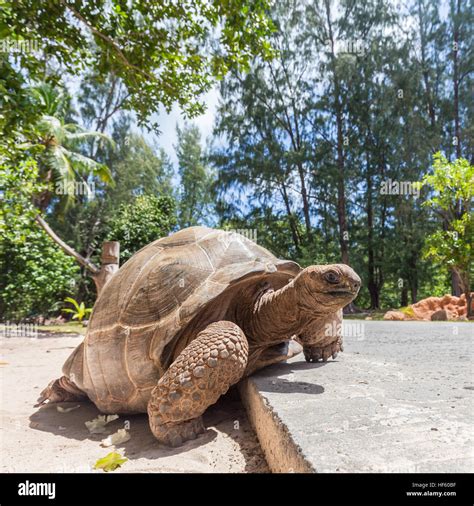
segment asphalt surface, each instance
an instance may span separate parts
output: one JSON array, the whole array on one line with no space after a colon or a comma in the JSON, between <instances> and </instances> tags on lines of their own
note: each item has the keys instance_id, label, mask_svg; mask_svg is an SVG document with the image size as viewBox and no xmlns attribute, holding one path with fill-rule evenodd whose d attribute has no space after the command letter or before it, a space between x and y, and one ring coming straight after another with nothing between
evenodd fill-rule
<instances>
[{"instance_id":1,"label":"asphalt surface","mask_svg":"<svg viewBox=\"0 0 474 506\"><path fill-rule=\"evenodd\" d=\"M474 472L474 402L473 350L474 324L465 322L390 322L346 320L344 324L345 352L326 363L310 364L300 355L283 364L271 366L251 377L241 390L243 398L272 471L307 472Z\"/></svg>"}]
</instances>

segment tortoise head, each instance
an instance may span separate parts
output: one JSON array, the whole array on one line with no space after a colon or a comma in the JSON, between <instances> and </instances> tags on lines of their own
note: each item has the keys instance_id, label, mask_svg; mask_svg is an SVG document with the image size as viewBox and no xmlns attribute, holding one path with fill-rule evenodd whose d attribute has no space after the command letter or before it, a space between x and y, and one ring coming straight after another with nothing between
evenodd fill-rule
<instances>
[{"instance_id":1,"label":"tortoise head","mask_svg":"<svg viewBox=\"0 0 474 506\"><path fill-rule=\"evenodd\" d=\"M361 279L352 268L344 264L331 264L333 265L311 266L306 268L293 280L298 293L298 303L302 312L311 315L315 313L315 310L320 313L332 313L342 308L354 300L358 293L361 285Z\"/></svg>"}]
</instances>

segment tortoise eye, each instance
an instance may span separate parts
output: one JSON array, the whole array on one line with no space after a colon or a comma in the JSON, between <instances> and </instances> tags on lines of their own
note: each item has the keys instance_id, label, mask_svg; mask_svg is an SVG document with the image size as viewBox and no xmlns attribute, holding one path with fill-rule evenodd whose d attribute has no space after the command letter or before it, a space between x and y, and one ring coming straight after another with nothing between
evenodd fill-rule
<instances>
[{"instance_id":1,"label":"tortoise eye","mask_svg":"<svg viewBox=\"0 0 474 506\"><path fill-rule=\"evenodd\" d=\"M328 271L324 276L325 280L328 282L332 284L335 284L340 282L340 277L336 272L332 271Z\"/></svg>"}]
</instances>

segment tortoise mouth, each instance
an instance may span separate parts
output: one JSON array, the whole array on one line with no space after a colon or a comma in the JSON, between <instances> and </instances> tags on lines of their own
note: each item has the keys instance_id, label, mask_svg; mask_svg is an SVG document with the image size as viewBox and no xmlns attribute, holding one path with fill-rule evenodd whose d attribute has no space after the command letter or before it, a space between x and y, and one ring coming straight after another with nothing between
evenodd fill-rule
<instances>
[{"instance_id":1,"label":"tortoise mouth","mask_svg":"<svg viewBox=\"0 0 474 506\"><path fill-rule=\"evenodd\" d=\"M351 297L357 294L357 291L352 291L344 289L345 290L335 290L327 291L326 293L333 296L338 297L344 296Z\"/></svg>"}]
</instances>

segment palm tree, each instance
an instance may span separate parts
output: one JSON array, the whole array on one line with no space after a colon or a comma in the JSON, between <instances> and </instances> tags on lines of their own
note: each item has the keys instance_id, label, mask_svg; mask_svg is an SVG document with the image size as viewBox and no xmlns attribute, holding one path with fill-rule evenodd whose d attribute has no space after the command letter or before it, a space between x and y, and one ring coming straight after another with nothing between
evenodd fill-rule
<instances>
[{"instance_id":1,"label":"palm tree","mask_svg":"<svg viewBox=\"0 0 474 506\"><path fill-rule=\"evenodd\" d=\"M113 178L108 167L81 153L80 149L85 143L97 140L113 145L113 141L106 135L100 132L86 130L76 123L66 122L70 109L70 100L65 94L46 83L32 88L32 94L44 111L43 115L35 126L36 141L30 144L39 153L36 157L42 182L51 183L66 190L59 193L54 193L50 183L48 189L37 196L34 203L39 210L35 220L41 228L68 254L72 256L91 273L97 287L98 292L105 283L108 276L112 275L110 269L106 272L81 255L61 239L48 224L41 215L48 207L54 195L60 203L58 211L62 214L75 200L75 192L69 192L70 185L80 181L90 191L88 182L95 177L107 184L113 184ZM114 248L113 243L105 243L103 247Z\"/></svg>"},{"instance_id":2,"label":"palm tree","mask_svg":"<svg viewBox=\"0 0 474 506\"><path fill-rule=\"evenodd\" d=\"M65 121L70 106L69 101L65 94L48 84L44 83L31 89L34 97L40 104L45 112L35 126L37 138L35 145L42 149L37 159L41 176L44 183L53 183L57 189L61 188L66 191L56 192L63 212L75 199L74 192L68 191L75 183L79 182L90 192L88 181L95 176L105 183L113 184L112 176L107 166L94 160L80 152L80 148L87 142L98 140L113 145L113 141L106 135L100 132L89 131L75 123ZM47 208L53 195L51 188L40 195L36 204L43 211Z\"/></svg>"}]
</instances>

